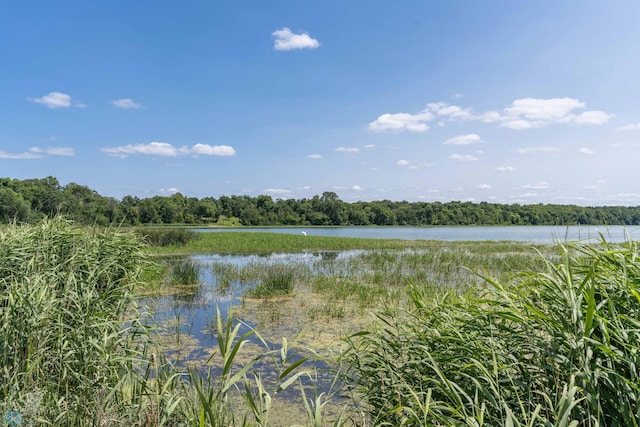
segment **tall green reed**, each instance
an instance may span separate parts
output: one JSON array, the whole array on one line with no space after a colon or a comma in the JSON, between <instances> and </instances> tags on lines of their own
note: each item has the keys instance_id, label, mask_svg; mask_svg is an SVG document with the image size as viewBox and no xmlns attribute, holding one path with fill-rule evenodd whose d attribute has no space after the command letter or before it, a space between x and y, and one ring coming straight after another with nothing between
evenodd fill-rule
<instances>
[{"instance_id":1,"label":"tall green reed","mask_svg":"<svg viewBox=\"0 0 640 427\"><path fill-rule=\"evenodd\" d=\"M640 266L637 243L613 245L603 242L599 245L578 245L565 248L563 259L557 264L546 261L546 271L525 273L507 284L485 277L486 286L469 290L464 293L442 292L436 297L417 286L410 292L413 309L401 311L388 309L378 314L378 327L352 337L350 359L352 370L350 379L364 401L371 422L376 425L539 425L636 426L640 417L640 367Z\"/></svg>"},{"instance_id":2,"label":"tall green reed","mask_svg":"<svg viewBox=\"0 0 640 427\"><path fill-rule=\"evenodd\" d=\"M128 342L139 332L136 322L124 323L125 314L135 312L135 305L131 292L143 264L144 255L142 245L130 234L108 229L79 229L60 219L53 219L31 226L12 226L0 232L0 401L21 400L23 395L39 390L44 392L43 404L50 411L42 416L63 423L79 414L88 415L95 407L98 391L110 388L119 381L119 375L135 354L135 350Z\"/></svg>"}]
</instances>

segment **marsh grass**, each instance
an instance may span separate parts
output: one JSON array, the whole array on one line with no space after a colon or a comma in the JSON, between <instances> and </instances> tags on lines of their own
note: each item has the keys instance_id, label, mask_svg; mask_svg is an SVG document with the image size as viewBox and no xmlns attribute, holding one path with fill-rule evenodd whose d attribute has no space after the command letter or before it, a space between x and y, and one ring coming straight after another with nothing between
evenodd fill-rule
<instances>
[{"instance_id":1,"label":"marsh grass","mask_svg":"<svg viewBox=\"0 0 640 427\"><path fill-rule=\"evenodd\" d=\"M285 265L270 265L265 267L262 275L260 281L255 288L249 290L245 293L248 297L257 298L268 298L276 296L289 295L293 290L295 286L295 269Z\"/></svg>"},{"instance_id":2,"label":"marsh grass","mask_svg":"<svg viewBox=\"0 0 640 427\"><path fill-rule=\"evenodd\" d=\"M197 285L200 282L199 277L202 269L200 263L190 258L180 258L170 262L170 272L169 281L170 285L179 286Z\"/></svg>"},{"instance_id":3,"label":"marsh grass","mask_svg":"<svg viewBox=\"0 0 640 427\"><path fill-rule=\"evenodd\" d=\"M639 394L640 314L640 266L637 244L611 245L603 241L600 245L578 245L564 248L561 257L553 256L554 262L543 259L544 267L518 276L510 275L506 282L483 276L484 286L469 288L462 293L450 292L426 293L419 285L410 291L412 309L386 310L379 313L377 327L351 337L351 381L364 400L369 420L373 425L468 425L637 426L640 418Z\"/></svg>"},{"instance_id":4,"label":"marsh grass","mask_svg":"<svg viewBox=\"0 0 640 427\"><path fill-rule=\"evenodd\" d=\"M131 292L144 263L143 248L131 234L99 229L79 229L62 220L56 219L32 226L12 226L0 232L0 398L0 402L22 402L35 393L43 393L38 418L54 420L61 426L74 420L94 417L99 391L111 388L120 381L120 374L138 354L130 340L141 331L136 320L126 324L121 319L137 310Z\"/></svg>"},{"instance_id":5,"label":"marsh grass","mask_svg":"<svg viewBox=\"0 0 640 427\"><path fill-rule=\"evenodd\" d=\"M159 247L182 247L195 240L199 237L199 233L182 228L165 227L161 228L145 227L141 227L139 228L135 228L135 233L143 238L146 243L152 246Z\"/></svg>"},{"instance_id":6,"label":"marsh grass","mask_svg":"<svg viewBox=\"0 0 640 427\"><path fill-rule=\"evenodd\" d=\"M208 369L182 369L170 362L152 340L152 334L135 302L132 292L147 263L147 253L135 234L118 230L80 228L58 218L36 225L7 227L0 232L0 424L74 426L170 426L267 425L272 404L285 390L298 385L303 378L311 378L315 368L283 341L279 348L274 348L258 337L263 349L246 356L243 351L254 331L241 332L242 325L231 315L225 318L218 310L213 319L217 350L207 365ZM269 380L257 366L257 362L274 365L266 371L275 373L275 378ZM308 414L315 422L324 416L321 407ZM304 391L313 392L313 384L306 381ZM306 403L307 397L318 393L301 395ZM314 408L314 401L308 401L309 408Z\"/></svg>"}]
</instances>

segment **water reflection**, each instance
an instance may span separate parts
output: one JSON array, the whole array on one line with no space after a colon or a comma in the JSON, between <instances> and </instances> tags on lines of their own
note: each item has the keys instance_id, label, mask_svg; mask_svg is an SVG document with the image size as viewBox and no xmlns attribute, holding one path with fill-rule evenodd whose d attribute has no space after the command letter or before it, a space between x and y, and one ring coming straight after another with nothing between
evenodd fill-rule
<instances>
[{"instance_id":1,"label":"water reflection","mask_svg":"<svg viewBox=\"0 0 640 427\"><path fill-rule=\"evenodd\" d=\"M178 364L198 360L206 361L214 352L217 344L214 321L217 310L226 319L233 307L242 304L244 295L247 290L257 285L260 280L260 274L266 266L281 264L297 266L299 275L309 274L312 269L325 273L334 272L336 264L349 259L364 251L358 250L352 251L323 251L261 255L196 255L187 258L199 266L198 284L184 286L174 286L167 284L167 293L141 299L140 303L147 308L152 318L152 323L160 327L160 342L166 349L166 355ZM258 306L262 311L257 320L266 323L279 324L279 310ZM241 324L240 336L259 325L245 318L236 318ZM257 338L249 338L257 344L262 344ZM177 262L176 258L171 258L166 261L172 263Z\"/></svg>"}]
</instances>

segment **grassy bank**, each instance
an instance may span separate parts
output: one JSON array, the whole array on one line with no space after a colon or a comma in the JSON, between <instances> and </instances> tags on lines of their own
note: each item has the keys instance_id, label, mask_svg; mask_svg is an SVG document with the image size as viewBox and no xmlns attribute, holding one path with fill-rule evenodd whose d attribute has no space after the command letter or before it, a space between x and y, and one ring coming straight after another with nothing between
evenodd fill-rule
<instances>
[{"instance_id":1,"label":"grassy bank","mask_svg":"<svg viewBox=\"0 0 640 427\"><path fill-rule=\"evenodd\" d=\"M530 248L535 247L544 248L546 245L536 245L528 243L487 241L483 242L450 242L423 240L381 239L316 236L308 236L292 234L259 232L222 232L200 233L183 230L180 235L172 242L167 239L168 243L158 244L154 246L154 253L161 254L205 254L209 253L224 254L254 254L287 253L310 251L343 250L359 249L370 250L434 249L453 246L486 248L490 251L494 248L509 246ZM155 241L164 241L163 237L156 236ZM148 233L148 229L141 232ZM156 233L162 233L161 229Z\"/></svg>"}]
</instances>

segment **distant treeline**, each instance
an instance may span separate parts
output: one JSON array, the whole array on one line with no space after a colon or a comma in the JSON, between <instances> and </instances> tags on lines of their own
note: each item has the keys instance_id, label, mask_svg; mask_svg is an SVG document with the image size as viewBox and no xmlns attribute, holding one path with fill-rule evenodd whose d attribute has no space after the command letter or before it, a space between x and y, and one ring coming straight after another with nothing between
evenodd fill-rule
<instances>
[{"instance_id":1,"label":"distant treeline","mask_svg":"<svg viewBox=\"0 0 640 427\"><path fill-rule=\"evenodd\" d=\"M496 204L484 202L478 203L454 201L443 203L439 202L373 201L344 202L333 192L326 192L307 199L273 199L269 195L251 196L229 196L197 198L184 196L179 193L167 197L159 196L144 198L126 196L121 200L102 196L88 187L74 183L62 186L54 176L41 179L29 179L23 180L0 178L0 222L32 222L59 214L80 223L104 225L115 224L133 225L146 224L222 224L235 217L242 225L253 226L278 225L383 225L387 226L472 225L559 225L582 224L603 225L607 224L640 225L640 207L616 206L583 207L574 205L533 204Z\"/></svg>"}]
</instances>

